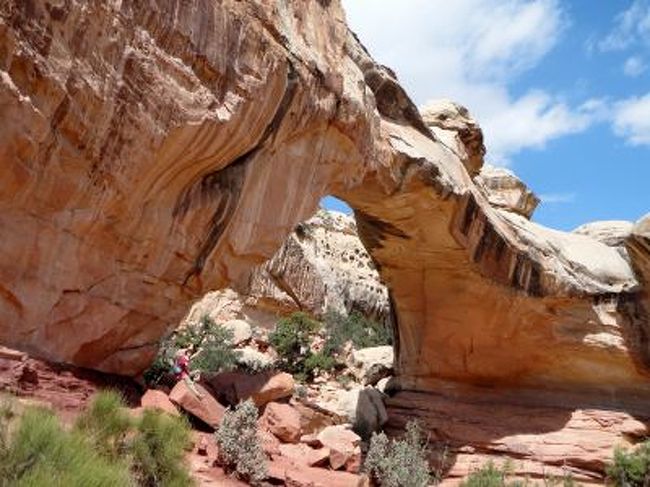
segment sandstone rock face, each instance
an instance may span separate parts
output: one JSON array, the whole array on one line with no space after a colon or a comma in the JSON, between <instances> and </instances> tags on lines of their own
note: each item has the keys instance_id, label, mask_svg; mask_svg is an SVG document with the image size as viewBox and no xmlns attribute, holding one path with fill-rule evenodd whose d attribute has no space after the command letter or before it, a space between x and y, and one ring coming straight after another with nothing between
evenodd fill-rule
<instances>
[{"instance_id":1,"label":"sandstone rock face","mask_svg":"<svg viewBox=\"0 0 650 487\"><path fill-rule=\"evenodd\" d=\"M470 176L474 176L479 173L483 164L483 158L485 151L482 132L478 124L472 117L466 107L445 99L431 101L422 111L422 118L430 130L447 148L455 153L463 162Z\"/></svg>"},{"instance_id":2,"label":"sandstone rock face","mask_svg":"<svg viewBox=\"0 0 650 487\"><path fill-rule=\"evenodd\" d=\"M478 187L486 197L492 206L512 211L529 219L533 213L540 201L538 197L512 172L504 168L499 168L487 165L481 169L475 180Z\"/></svg>"},{"instance_id":3,"label":"sandstone rock face","mask_svg":"<svg viewBox=\"0 0 650 487\"><path fill-rule=\"evenodd\" d=\"M250 268L273 254L288 231L314 211L321 195L329 193L344 199L355 209L358 229L392 294L399 327L397 369L404 382L421 389L431 377L495 383L577 384L648 389L647 354L633 333L648 316L636 274L616 250L590 238L546 230L510 212L493 208L464 168L467 157L482 157L481 148L460 155L439 142L389 71L377 65L346 28L340 4L312 1L290 12L251 1L185 5L177 17L174 0L160 0L145 7L137 3L71 3L54 10L41 3L8 2L2 6L2 115L0 213L3 228L13 228L2 241L0 339L60 360L125 373L141 370L153 353L155 340L179 318L185 304L202 292L246 279ZM90 26L115 25L109 42L102 28L75 29L86 22Z\"/></svg>"},{"instance_id":4,"label":"sandstone rock face","mask_svg":"<svg viewBox=\"0 0 650 487\"><path fill-rule=\"evenodd\" d=\"M617 247L625 245L625 240L629 237L634 225L632 222L624 221L599 221L582 225L572 231L574 233L589 236L609 246Z\"/></svg>"},{"instance_id":5,"label":"sandstone rock face","mask_svg":"<svg viewBox=\"0 0 650 487\"><path fill-rule=\"evenodd\" d=\"M315 216L298 225L271 259L261 266L254 268L249 276L231 290L211 292L193 306L183 323L197 322L206 313L217 321L240 317L259 326L269 328L275 325L278 317L297 311L305 311L319 318L330 310L347 316L353 310L390 327L392 318L387 289L381 282L375 266L358 236L354 218L335 211L319 210Z\"/></svg>"},{"instance_id":6,"label":"sandstone rock face","mask_svg":"<svg viewBox=\"0 0 650 487\"><path fill-rule=\"evenodd\" d=\"M10 0L0 4L0 228L4 229L0 245L0 341L56 360L126 374L140 372L152 358L158 338L182 317L190 303L209 290L247 281L251 268L271 257L294 227L314 213L322 195L334 194L354 207L358 231L390 292L396 321L396 379L405 389L432 392L441 381L485 386L577 391L616 398L616 405L598 403L594 421L604 430L614 409L644 423L634 408L650 399L648 216L637 223L625 241L626 255L588 235L568 234L547 229L495 202L472 180L484 156L477 129L468 119L459 131L444 122L451 117L428 114L427 124L388 68L377 65L347 27L339 1L287 2L170 0L62 3ZM590 440L577 438L573 463L579 465ZM463 147L453 147L430 126L452 133ZM517 438L517 445L534 445L538 431Z\"/></svg>"}]
</instances>

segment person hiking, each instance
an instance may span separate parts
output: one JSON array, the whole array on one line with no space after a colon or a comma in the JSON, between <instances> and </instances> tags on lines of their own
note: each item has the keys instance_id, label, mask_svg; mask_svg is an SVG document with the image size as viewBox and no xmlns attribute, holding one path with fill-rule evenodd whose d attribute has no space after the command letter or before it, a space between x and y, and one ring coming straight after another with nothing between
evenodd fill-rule
<instances>
[{"instance_id":1,"label":"person hiking","mask_svg":"<svg viewBox=\"0 0 650 487\"><path fill-rule=\"evenodd\" d=\"M190 371L190 364L191 360L198 352L190 356L188 349L180 349L176 352L173 367L173 371L176 381L183 380L187 387L200 399L202 399L203 395L197 388L195 382L200 379L200 371Z\"/></svg>"}]
</instances>

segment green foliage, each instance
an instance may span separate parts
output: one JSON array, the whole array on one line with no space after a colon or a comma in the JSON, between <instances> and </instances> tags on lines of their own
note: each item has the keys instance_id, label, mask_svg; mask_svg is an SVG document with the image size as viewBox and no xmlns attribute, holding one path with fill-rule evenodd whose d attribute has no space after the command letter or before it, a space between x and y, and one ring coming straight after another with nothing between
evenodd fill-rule
<instances>
[{"instance_id":1,"label":"green foliage","mask_svg":"<svg viewBox=\"0 0 650 487\"><path fill-rule=\"evenodd\" d=\"M322 352L310 354L305 360L304 365L304 369L305 373L311 376L315 375L318 371L322 371L327 372L332 370L336 367L337 363L335 358Z\"/></svg>"},{"instance_id":2,"label":"green foliage","mask_svg":"<svg viewBox=\"0 0 650 487\"><path fill-rule=\"evenodd\" d=\"M190 429L186 421L155 410L146 409L143 413L142 417L137 426L137 432L131 445L132 463L132 470L141 486L154 487L159 486L174 487L186 486L192 484L189 474L184 464L184 452L190 443Z\"/></svg>"},{"instance_id":3,"label":"green foliage","mask_svg":"<svg viewBox=\"0 0 650 487\"><path fill-rule=\"evenodd\" d=\"M241 403L233 410L227 410L215 435L219 451L219 459L221 463L227 470L236 472L239 477L253 485L258 485L267 476L266 469L266 459L257 434L257 419L258 411L252 400Z\"/></svg>"},{"instance_id":4,"label":"green foliage","mask_svg":"<svg viewBox=\"0 0 650 487\"><path fill-rule=\"evenodd\" d=\"M183 463L184 449L189 439L189 428L186 423L160 412L145 410L140 420L132 419L125 409L121 396L113 392L101 392L75 422L74 427L67 429L62 427L57 417L48 409L29 407L16 421L15 430L9 435L4 427L0 449L0 487L11 486L39 487L43 485L61 485L76 487L149 486L178 487L192 485L189 475Z\"/></svg>"},{"instance_id":5,"label":"green foliage","mask_svg":"<svg viewBox=\"0 0 650 487\"><path fill-rule=\"evenodd\" d=\"M127 439L131 429L133 421L124 407L123 399L117 392L106 390L98 393L90 405L78 418L75 424L75 428L92 442L94 449L102 455L114 460L124 456L128 448Z\"/></svg>"},{"instance_id":6,"label":"green foliage","mask_svg":"<svg viewBox=\"0 0 650 487\"><path fill-rule=\"evenodd\" d=\"M132 486L136 485L129 473L128 465L122 461L111 461L94 450L91 441L77 430L67 431L62 428L58 420L51 411L41 408L27 408L20 419L17 429L10 439L7 451L2 455L0 485L9 486L39 487L45 485L61 485L77 487L93 487Z\"/></svg>"},{"instance_id":7,"label":"green foliage","mask_svg":"<svg viewBox=\"0 0 650 487\"><path fill-rule=\"evenodd\" d=\"M199 370L204 373L215 373L235 369L240 352L234 350L233 335L231 331L215 323L213 319L205 314L198 323L179 329L161 341L158 353L152 364L144 374L145 381L149 386L153 386L170 382L171 370L176 352L181 349L187 349L193 352L198 352L191 362L192 370Z\"/></svg>"},{"instance_id":8,"label":"green foliage","mask_svg":"<svg viewBox=\"0 0 650 487\"><path fill-rule=\"evenodd\" d=\"M409 422L406 427L404 438L400 440L389 440L384 433L374 433L371 438L370 447L365 460L364 467L367 472L380 487L426 487L431 481L429 473L427 441L423 438L421 430L417 422Z\"/></svg>"},{"instance_id":9,"label":"green foliage","mask_svg":"<svg viewBox=\"0 0 650 487\"><path fill-rule=\"evenodd\" d=\"M325 353L330 354L339 353L347 341L352 343L357 350L358 349L392 344L393 339L391 330L383 325L367 318L357 311L353 311L350 315L344 316L330 310L325 317L325 321L328 337L325 347Z\"/></svg>"},{"instance_id":10,"label":"green foliage","mask_svg":"<svg viewBox=\"0 0 650 487\"><path fill-rule=\"evenodd\" d=\"M629 487L646 486L650 485L650 439L641 444L636 449L631 451L617 448L615 450L613 463L608 466L606 471L609 479L613 484L619 487Z\"/></svg>"},{"instance_id":11,"label":"green foliage","mask_svg":"<svg viewBox=\"0 0 650 487\"><path fill-rule=\"evenodd\" d=\"M201 340L194 348L199 350L198 354L192 361L191 367L195 370L199 370L204 373L214 373L232 370L237 367L237 361L240 353L234 349L232 331L216 324L211 318L204 316L199 325L201 328Z\"/></svg>"},{"instance_id":12,"label":"green foliage","mask_svg":"<svg viewBox=\"0 0 650 487\"><path fill-rule=\"evenodd\" d=\"M462 487L503 487L510 484L506 482L509 472L508 466L497 467L491 460L481 468L471 473L461 484Z\"/></svg>"},{"instance_id":13,"label":"green foliage","mask_svg":"<svg viewBox=\"0 0 650 487\"><path fill-rule=\"evenodd\" d=\"M301 312L296 312L286 318L281 319L276 326L275 330L269 335L269 341L280 357L280 368L288 372L299 375L308 373L305 367L306 361L313 355L309 348L313 335L320 329L320 324L316 321L312 319L306 314Z\"/></svg>"}]
</instances>

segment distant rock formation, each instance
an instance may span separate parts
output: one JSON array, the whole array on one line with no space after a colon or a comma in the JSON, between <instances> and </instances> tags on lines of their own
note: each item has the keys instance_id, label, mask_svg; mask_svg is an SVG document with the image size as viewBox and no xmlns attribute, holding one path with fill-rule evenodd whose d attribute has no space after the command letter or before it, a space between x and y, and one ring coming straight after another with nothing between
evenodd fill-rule
<instances>
[{"instance_id":1,"label":"distant rock formation","mask_svg":"<svg viewBox=\"0 0 650 487\"><path fill-rule=\"evenodd\" d=\"M211 292L194 305L186 318L187 322L197 322L205 313L220 322L235 318L244 317L250 322L271 329L279 317L298 311L304 311L316 317L322 317L330 311L345 315L355 311L373 320L392 326L389 298L387 289L381 282L373 262L359 239L353 217L335 211L319 210L315 216L298 225L274 256L266 263L252 270L248 277L230 289Z\"/></svg>"}]
</instances>

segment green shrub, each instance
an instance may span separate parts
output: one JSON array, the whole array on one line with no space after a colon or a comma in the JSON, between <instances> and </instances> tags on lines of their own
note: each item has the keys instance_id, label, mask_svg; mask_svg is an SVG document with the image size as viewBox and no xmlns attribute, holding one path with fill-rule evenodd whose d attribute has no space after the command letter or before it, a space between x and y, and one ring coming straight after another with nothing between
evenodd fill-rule
<instances>
[{"instance_id":1,"label":"green shrub","mask_svg":"<svg viewBox=\"0 0 650 487\"><path fill-rule=\"evenodd\" d=\"M16 430L9 440L8 449L2 458L0 486L39 487L45 485L62 485L74 487L93 487L132 486L136 485L129 473L128 463L121 461L111 461L94 450L92 442L78 430L67 431L62 428L58 420L51 411L40 408L27 408L20 419Z\"/></svg>"},{"instance_id":2,"label":"green shrub","mask_svg":"<svg viewBox=\"0 0 650 487\"><path fill-rule=\"evenodd\" d=\"M70 429L63 428L53 412L40 408L27 408L16 421L16 429L9 435L4 435L3 445L0 449L0 487L11 486L39 487L45 485L81 487L144 486L181 487L193 484L183 463L185 449L189 440L189 427L182 421L157 411L145 410L140 420L131 419L119 394L112 392L100 392Z\"/></svg>"},{"instance_id":3,"label":"green shrub","mask_svg":"<svg viewBox=\"0 0 650 487\"><path fill-rule=\"evenodd\" d=\"M95 450L110 459L118 459L126 454L128 447L128 437L133 425L133 421L126 410L122 396L116 392L108 390L98 393L90 405L77 419L74 427L91 441Z\"/></svg>"},{"instance_id":4,"label":"green shrub","mask_svg":"<svg viewBox=\"0 0 650 487\"><path fill-rule=\"evenodd\" d=\"M312 354L309 348L312 340L312 336L320 329L320 323L312 319L306 313L298 312L280 320L277 324L275 329L269 336L269 342L278 354L280 358L279 364L281 369L294 374L306 374L305 363Z\"/></svg>"},{"instance_id":5,"label":"green shrub","mask_svg":"<svg viewBox=\"0 0 650 487\"><path fill-rule=\"evenodd\" d=\"M190 477L184 462L185 451L190 443L190 429L186 421L156 410L145 409L141 418L137 425L137 430L131 446L132 464L132 470L140 485L150 487L162 486L164 487L187 486L192 484Z\"/></svg>"},{"instance_id":6,"label":"green shrub","mask_svg":"<svg viewBox=\"0 0 650 487\"><path fill-rule=\"evenodd\" d=\"M509 468L506 466L498 467L491 461L490 461L479 469L473 472L465 478L461 484L462 487L503 487L507 485L506 480L509 473Z\"/></svg>"},{"instance_id":7,"label":"green shrub","mask_svg":"<svg viewBox=\"0 0 650 487\"><path fill-rule=\"evenodd\" d=\"M417 422L409 422L406 427L404 438L400 440L389 440L384 433L374 433L371 438L370 446L364 464L365 470L380 487L426 487L431 481L429 473L427 441L423 438L421 430Z\"/></svg>"},{"instance_id":8,"label":"green shrub","mask_svg":"<svg viewBox=\"0 0 650 487\"><path fill-rule=\"evenodd\" d=\"M227 410L215 435L219 453L219 460L226 470L235 472L242 479L249 482L253 485L258 485L266 476L266 458L257 434L257 419L258 411L251 399L240 404L233 410Z\"/></svg>"},{"instance_id":9,"label":"green shrub","mask_svg":"<svg viewBox=\"0 0 650 487\"><path fill-rule=\"evenodd\" d=\"M629 487L646 486L650 485L650 439L640 445L635 449L631 451L617 448L615 450L613 463L608 466L606 471L609 480L615 485L621 487Z\"/></svg>"},{"instance_id":10,"label":"green shrub","mask_svg":"<svg viewBox=\"0 0 650 487\"><path fill-rule=\"evenodd\" d=\"M304 368L305 373L309 376L313 376L319 372L328 372L332 370L337 366L337 362L335 358L322 352L312 353L305 359Z\"/></svg>"},{"instance_id":11,"label":"green shrub","mask_svg":"<svg viewBox=\"0 0 650 487\"><path fill-rule=\"evenodd\" d=\"M161 384L172 385L171 372L176 352L181 349L188 349L198 353L192 360L190 365L193 370L199 370L204 373L216 373L236 368L240 352L234 349L233 340L233 335L231 331L215 323L213 319L205 314L198 323L179 329L161 341L157 355L150 367L145 371L144 376L145 381L150 387Z\"/></svg>"},{"instance_id":12,"label":"green shrub","mask_svg":"<svg viewBox=\"0 0 650 487\"><path fill-rule=\"evenodd\" d=\"M325 346L325 353L330 354L334 354L339 353L345 344L349 341L358 349L392 344L393 339L391 330L383 325L367 318L357 311L353 311L350 315L344 316L330 310L325 316L325 321L328 337Z\"/></svg>"}]
</instances>

